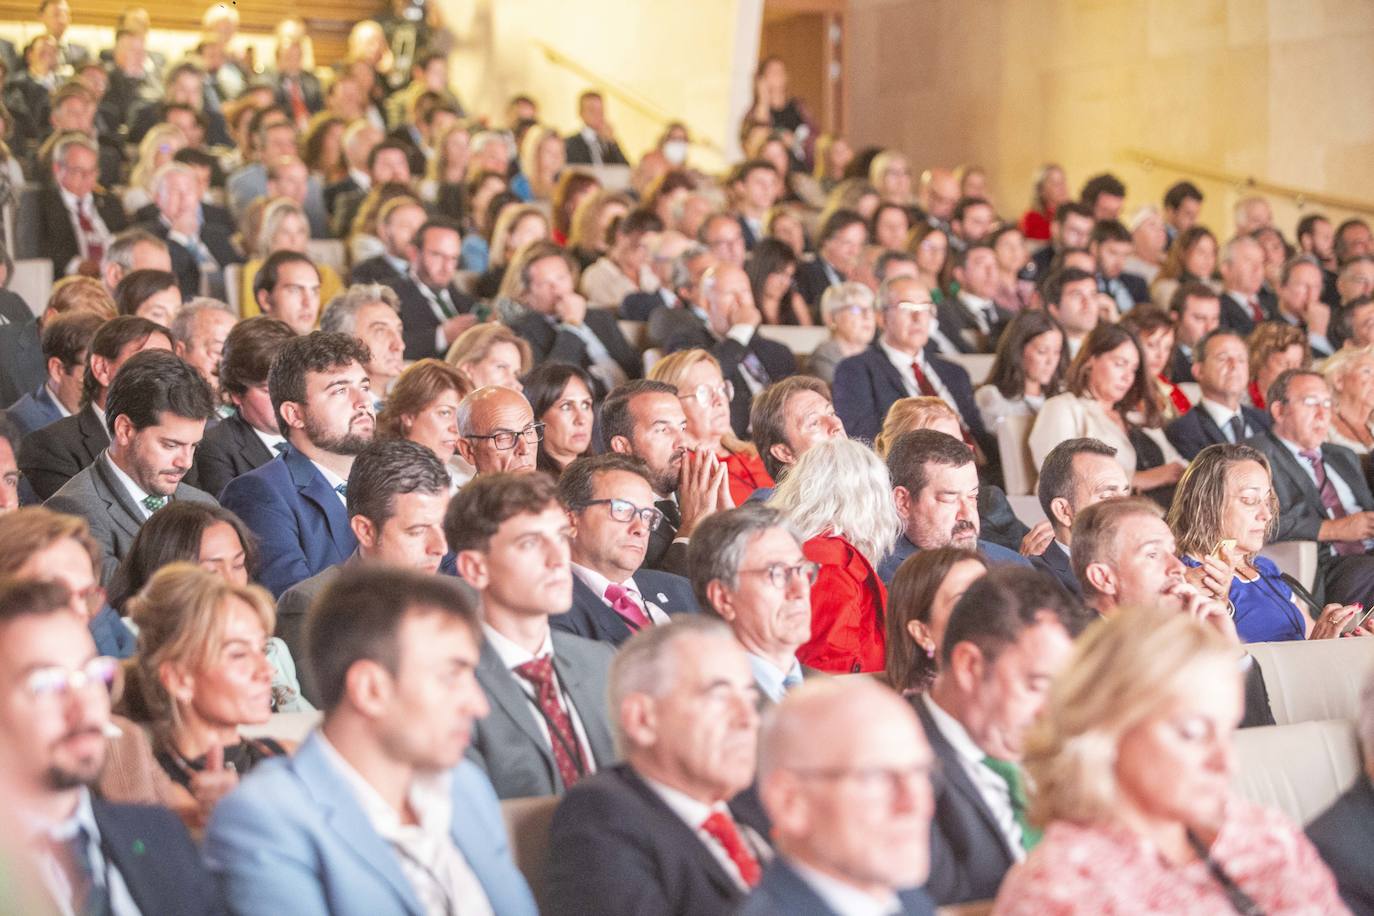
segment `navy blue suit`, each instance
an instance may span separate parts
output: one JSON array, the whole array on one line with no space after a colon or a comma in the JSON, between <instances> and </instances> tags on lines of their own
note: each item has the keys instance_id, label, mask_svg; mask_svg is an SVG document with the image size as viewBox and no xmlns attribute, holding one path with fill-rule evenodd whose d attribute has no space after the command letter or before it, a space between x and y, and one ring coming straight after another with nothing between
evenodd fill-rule
<instances>
[{"instance_id":1,"label":"navy blue suit","mask_svg":"<svg viewBox=\"0 0 1374 916\"><path fill-rule=\"evenodd\" d=\"M617 646L629 639L633 632L629 624L575 574L573 578L573 604L568 612L551 616L550 624L554 629ZM699 610L689 581L682 576L642 568L633 575L634 583L644 600L653 604L671 616L681 613L693 613Z\"/></svg>"},{"instance_id":2,"label":"navy blue suit","mask_svg":"<svg viewBox=\"0 0 1374 916\"><path fill-rule=\"evenodd\" d=\"M32 432L60 419L65 415L44 383L22 397L6 410L6 414L19 428L22 437Z\"/></svg>"},{"instance_id":3,"label":"navy blue suit","mask_svg":"<svg viewBox=\"0 0 1374 916\"><path fill-rule=\"evenodd\" d=\"M833 388L833 399L836 411L850 437L871 440L879 434L886 412L896 400L909 396L902 375L888 358L886 353L876 343L865 351L842 360L836 367ZM973 388L968 374L961 366L926 352L926 360L950 394L960 415L986 453L995 454L994 443L984 426L973 396Z\"/></svg>"},{"instance_id":4,"label":"navy blue suit","mask_svg":"<svg viewBox=\"0 0 1374 916\"><path fill-rule=\"evenodd\" d=\"M292 586L347 558L357 549L357 540L349 525L345 504L310 459L290 446L282 456L228 482L222 494L222 505L237 514L258 537L262 562L257 578L276 598Z\"/></svg>"},{"instance_id":5,"label":"navy blue suit","mask_svg":"<svg viewBox=\"0 0 1374 916\"><path fill-rule=\"evenodd\" d=\"M889 555L882 560L876 571L885 584L890 586L893 577L903 561L920 550L903 535L897 541ZM977 549L992 565L1003 565L1007 564L1030 567L1031 562L1016 552L994 543L980 539L977 542Z\"/></svg>"},{"instance_id":6,"label":"navy blue suit","mask_svg":"<svg viewBox=\"0 0 1374 916\"><path fill-rule=\"evenodd\" d=\"M107 803L92 796L92 811L101 836L101 849L109 864L119 872L134 902L142 913L213 914L225 912L220 896L182 822L170 811L161 807Z\"/></svg>"},{"instance_id":7,"label":"navy blue suit","mask_svg":"<svg viewBox=\"0 0 1374 916\"><path fill-rule=\"evenodd\" d=\"M1212 444L1224 444L1230 441L1216 423L1209 412L1199 404L1165 426L1165 435L1184 459L1191 461L1203 449ZM1240 441L1270 429L1273 422L1267 413L1247 405L1242 405L1241 410L1246 429Z\"/></svg>"},{"instance_id":8,"label":"navy blue suit","mask_svg":"<svg viewBox=\"0 0 1374 916\"><path fill-rule=\"evenodd\" d=\"M778 859L766 868L759 883L741 908L736 911L736 916L793 916L798 913L807 916L840 916L800 876L785 860ZM897 893L902 916L934 916L934 905L929 896L921 889L908 889Z\"/></svg>"},{"instance_id":9,"label":"navy blue suit","mask_svg":"<svg viewBox=\"0 0 1374 916\"><path fill-rule=\"evenodd\" d=\"M1073 595L1081 599L1082 595L1081 586L1073 571L1070 556L1055 542L1051 542L1042 555L1030 557L1032 566L1055 577L1058 583Z\"/></svg>"}]
</instances>

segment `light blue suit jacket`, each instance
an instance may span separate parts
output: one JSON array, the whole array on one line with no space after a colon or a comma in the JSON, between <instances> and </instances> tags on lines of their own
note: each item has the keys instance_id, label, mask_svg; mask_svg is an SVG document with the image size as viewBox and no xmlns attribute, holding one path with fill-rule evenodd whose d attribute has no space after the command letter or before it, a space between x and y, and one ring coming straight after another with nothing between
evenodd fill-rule
<instances>
[{"instance_id":1,"label":"light blue suit jacket","mask_svg":"<svg viewBox=\"0 0 1374 916\"><path fill-rule=\"evenodd\" d=\"M425 916L421 903L401 869L396 852L375 831L343 775L327 757L318 732L307 739L294 756L264 761L216 806L205 837L203 854L233 914L244 916L274 913L296 916L388 916L401 913ZM452 839L483 886L494 912L503 916L538 916L533 896L512 858L498 802L488 780L474 764L465 761L453 770Z\"/></svg>"}]
</instances>

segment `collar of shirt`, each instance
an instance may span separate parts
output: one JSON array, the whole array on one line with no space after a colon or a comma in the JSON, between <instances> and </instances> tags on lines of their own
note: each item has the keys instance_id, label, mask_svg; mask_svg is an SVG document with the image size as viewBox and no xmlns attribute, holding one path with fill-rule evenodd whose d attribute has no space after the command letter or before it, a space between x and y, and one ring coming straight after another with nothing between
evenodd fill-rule
<instances>
[{"instance_id":1,"label":"collar of shirt","mask_svg":"<svg viewBox=\"0 0 1374 916\"><path fill-rule=\"evenodd\" d=\"M397 273L403 276L410 276L410 262L403 258L395 256L387 252L383 252L382 256L385 262L391 266Z\"/></svg>"},{"instance_id":2,"label":"collar of shirt","mask_svg":"<svg viewBox=\"0 0 1374 916\"><path fill-rule=\"evenodd\" d=\"M961 301L973 311L977 314L984 315L993 304L993 300L977 296L964 289L960 289L958 295Z\"/></svg>"},{"instance_id":3,"label":"collar of shirt","mask_svg":"<svg viewBox=\"0 0 1374 916\"><path fill-rule=\"evenodd\" d=\"M601 138L597 132L589 126L584 125L582 129L579 131L579 135L587 142L588 146L594 149L598 149L601 142Z\"/></svg>"},{"instance_id":4,"label":"collar of shirt","mask_svg":"<svg viewBox=\"0 0 1374 916\"><path fill-rule=\"evenodd\" d=\"M614 583L608 578L597 571L572 562L571 567L573 572L591 591L604 600L605 592L608 586L614 584L621 586L631 592L642 606L644 598L635 584L632 576L618 583Z\"/></svg>"},{"instance_id":5,"label":"collar of shirt","mask_svg":"<svg viewBox=\"0 0 1374 916\"><path fill-rule=\"evenodd\" d=\"M332 745L320 730L316 730L316 735L327 759L348 785L371 825L381 837L389 842L396 842L407 825L403 824L400 815L352 765ZM418 828L430 838L448 840L451 826L452 800L449 790L446 770L434 773L415 773L406 797L419 823Z\"/></svg>"},{"instance_id":6,"label":"collar of shirt","mask_svg":"<svg viewBox=\"0 0 1374 916\"><path fill-rule=\"evenodd\" d=\"M785 679L790 676L802 677L800 662L793 655L787 671L780 670L770 661L750 651L746 656L756 683L760 690L773 702L781 702L785 695Z\"/></svg>"},{"instance_id":7,"label":"collar of shirt","mask_svg":"<svg viewBox=\"0 0 1374 916\"><path fill-rule=\"evenodd\" d=\"M22 807L18 809L19 820L24 824L27 834L32 837L41 837L52 842L59 843L69 840L74 837L80 828L84 828L93 840L99 842L100 832L95 821L89 789L82 786L78 791L77 806L69 817L59 822L53 822L37 816L32 810Z\"/></svg>"},{"instance_id":8,"label":"collar of shirt","mask_svg":"<svg viewBox=\"0 0 1374 916\"><path fill-rule=\"evenodd\" d=\"M1191 360L1193 352L1193 347L1183 343L1176 344L1178 349L1183 355Z\"/></svg>"},{"instance_id":9,"label":"collar of shirt","mask_svg":"<svg viewBox=\"0 0 1374 916\"><path fill-rule=\"evenodd\" d=\"M489 644L509 671L521 665L544 655L553 656L554 652L550 631L546 631L540 647L534 652L530 652L486 623L483 623L482 628Z\"/></svg>"},{"instance_id":10,"label":"collar of shirt","mask_svg":"<svg viewBox=\"0 0 1374 916\"><path fill-rule=\"evenodd\" d=\"M276 445L287 442L285 437L278 434L267 433L249 424L252 430L268 449L269 452L275 457L279 452ZM323 473L328 473L322 468Z\"/></svg>"},{"instance_id":11,"label":"collar of shirt","mask_svg":"<svg viewBox=\"0 0 1374 916\"><path fill-rule=\"evenodd\" d=\"M60 417L67 417L72 415L58 398L57 394L48 383L44 383L53 406L58 410Z\"/></svg>"},{"instance_id":12,"label":"collar of shirt","mask_svg":"<svg viewBox=\"0 0 1374 916\"><path fill-rule=\"evenodd\" d=\"M93 402L90 402L90 406L98 421L102 428L107 428L106 419L106 414L103 408L102 408Z\"/></svg>"},{"instance_id":13,"label":"collar of shirt","mask_svg":"<svg viewBox=\"0 0 1374 916\"><path fill-rule=\"evenodd\" d=\"M922 696L922 700L940 732L961 758L970 763L981 765L983 758L987 755L973 740L960 722L936 703L927 694Z\"/></svg>"},{"instance_id":14,"label":"collar of shirt","mask_svg":"<svg viewBox=\"0 0 1374 916\"><path fill-rule=\"evenodd\" d=\"M903 912L900 901L896 894L890 891L881 899L859 889L848 883L792 859L787 862L803 881L836 913L841 913L847 916L887 916Z\"/></svg>"},{"instance_id":15,"label":"collar of shirt","mask_svg":"<svg viewBox=\"0 0 1374 916\"><path fill-rule=\"evenodd\" d=\"M919 353L914 355L899 350L887 344L886 340L880 337L878 341L878 345L893 365L902 373L904 378L912 379L914 385L914 374L911 367L913 362L920 362L924 372L926 368L923 354Z\"/></svg>"},{"instance_id":16,"label":"collar of shirt","mask_svg":"<svg viewBox=\"0 0 1374 916\"><path fill-rule=\"evenodd\" d=\"M1219 428L1225 431L1227 425L1233 417L1240 416L1244 425L1244 415L1239 407L1233 410L1207 398L1202 398L1199 403L1203 407Z\"/></svg>"},{"instance_id":17,"label":"collar of shirt","mask_svg":"<svg viewBox=\"0 0 1374 916\"><path fill-rule=\"evenodd\" d=\"M143 500L151 495L142 488L112 459L107 449L103 456L117 479L132 499L145 519L151 517L151 513L143 504Z\"/></svg>"},{"instance_id":18,"label":"collar of shirt","mask_svg":"<svg viewBox=\"0 0 1374 916\"><path fill-rule=\"evenodd\" d=\"M370 176L366 171L350 168L348 171L349 176L358 187L360 189L364 191L370 190L371 186L371 180Z\"/></svg>"},{"instance_id":19,"label":"collar of shirt","mask_svg":"<svg viewBox=\"0 0 1374 916\"><path fill-rule=\"evenodd\" d=\"M199 228L201 224L201 219L198 213L197 220L197 231L194 236L190 236L173 227L164 214L159 216L160 221L167 231L170 240L192 250L193 256L195 251L204 246L199 237Z\"/></svg>"},{"instance_id":20,"label":"collar of shirt","mask_svg":"<svg viewBox=\"0 0 1374 916\"><path fill-rule=\"evenodd\" d=\"M1071 548L1056 538L1053 542L1063 553L1066 559L1071 559Z\"/></svg>"},{"instance_id":21,"label":"collar of shirt","mask_svg":"<svg viewBox=\"0 0 1374 916\"><path fill-rule=\"evenodd\" d=\"M76 212L79 205L85 205L86 213L93 218L97 215L94 206L93 196L89 193L80 198L73 194L64 187L58 183L58 189L66 208L72 212Z\"/></svg>"},{"instance_id":22,"label":"collar of shirt","mask_svg":"<svg viewBox=\"0 0 1374 916\"><path fill-rule=\"evenodd\" d=\"M311 459L311 462L324 477L330 488L337 491L337 487L341 484L346 486L347 481L322 464ZM339 494L340 499L346 503L346 498L344 494Z\"/></svg>"}]
</instances>

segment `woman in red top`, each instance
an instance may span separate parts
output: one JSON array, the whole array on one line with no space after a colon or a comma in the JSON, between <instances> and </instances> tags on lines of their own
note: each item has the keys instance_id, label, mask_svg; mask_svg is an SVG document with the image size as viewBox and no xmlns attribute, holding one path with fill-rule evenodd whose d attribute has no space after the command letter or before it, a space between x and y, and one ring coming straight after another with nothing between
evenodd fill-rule
<instances>
[{"instance_id":1,"label":"woman in red top","mask_svg":"<svg viewBox=\"0 0 1374 916\"><path fill-rule=\"evenodd\" d=\"M1018 228L1027 241L1049 241L1051 237L1051 224L1057 207L1071 198L1065 173L1059 164L1050 163L1041 167L1034 186L1031 207L1022 217Z\"/></svg>"},{"instance_id":2,"label":"woman in red top","mask_svg":"<svg viewBox=\"0 0 1374 916\"><path fill-rule=\"evenodd\" d=\"M1163 413L1163 422L1168 422L1188 412L1193 406L1191 401L1178 385L1168 378L1167 371L1173 355L1175 336L1173 324L1168 314L1151 305L1140 305L1128 313L1119 323L1135 332L1141 342L1147 374L1155 380Z\"/></svg>"},{"instance_id":3,"label":"woman in red top","mask_svg":"<svg viewBox=\"0 0 1374 916\"><path fill-rule=\"evenodd\" d=\"M1252 406L1262 410L1266 410L1266 398L1269 387L1283 371L1290 369L1305 368L1311 364L1311 354L1304 330L1281 321L1263 322L1252 331L1247 343L1251 381L1247 390Z\"/></svg>"},{"instance_id":4,"label":"woman in red top","mask_svg":"<svg viewBox=\"0 0 1374 916\"><path fill-rule=\"evenodd\" d=\"M655 363L648 375L650 379L676 386L687 420L687 439L690 447L709 449L726 465L731 495L736 506L743 504L754 490L763 487L772 487L774 483L753 445L736 437L730 426L730 407L734 392L732 383L723 379L719 364L711 354L701 349L690 349L669 355Z\"/></svg>"},{"instance_id":5,"label":"woman in red top","mask_svg":"<svg viewBox=\"0 0 1374 916\"><path fill-rule=\"evenodd\" d=\"M874 567L889 553L902 527L894 505L887 468L868 447L844 437L812 445L786 474L768 503L784 512L804 537L803 554L821 567L811 591L811 639L796 652L801 664L832 673L882 672L885 667L886 590Z\"/></svg>"}]
</instances>

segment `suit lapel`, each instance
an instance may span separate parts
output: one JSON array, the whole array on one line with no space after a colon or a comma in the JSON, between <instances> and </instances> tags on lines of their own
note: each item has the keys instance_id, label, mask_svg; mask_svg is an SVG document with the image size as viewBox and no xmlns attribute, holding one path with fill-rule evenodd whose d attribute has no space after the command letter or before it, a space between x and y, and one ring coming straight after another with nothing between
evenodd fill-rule
<instances>
[{"instance_id":1,"label":"suit lapel","mask_svg":"<svg viewBox=\"0 0 1374 916\"><path fill-rule=\"evenodd\" d=\"M1008 846L1008 842L992 813L964 770L962 761L954 748L946 739L921 699L917 698L913 703L933 751L942 762L942 777L950 789L961 794L983 822L990 835L995 837L1008 858L1014 861L1015 857Z\"/></svg>"},{"instance_id":2,"label":"suit lapel","mask_svg":"<svg viewBox=\"0 0 1374 916\"><path fill-rule=\"evenodd\" d=\"M338 495L308 457L293 448L288 448L284 456L294 482L303 497L315 504L324 515L334 544L343 552L348 540L345 533L350 531L345 507L339 500Z\"/></svg>"},{"instance_id":3,"label":"suit lapel","mask_svg":"<svg viewBox=\"0 0 1374 916\"><path fill-rule=\"evenodd\" d=\"M1276 457L1275 464L1281 468L1285 474L1302 493L1302 499L1307 501L1310 505L1318 507L1322 505L1320 494L1313 480L1298 463L1285 444L1272 434L1267 434L1274 444L1270 454ZM1326 516L1322 510L1321 515Z\"/></svg>"},{"instance_id":4,"label":"suit lapel","mask_svg":"<svg viewBox=\"0 0 1374 916\"><path fill-rule=\"evenodd\" d=\"M477 675L479 682L492 702L493 714L499 709L529 740L542 757L555 784L559 783L556 766L547 740L540 731L529 708L529 700L489 642L484 641L480 651Z\"/></svg>"},{"instance_id":5,"label":"suit lapel","mask_svg":"<svg viewBox=\"0 0 1374 916\"><path fill-rule=\"evenodd\" d=\"M646 804L657 813L663 824L661 835L675 846L692 850L692 854L705 874L727 899L738 898L742 893L739 886L727 873L697 834L694 827L687 824L663 802L659 795L625 764L617 768L616 773L622 777L630 789L637 793Z\"/></svg>"},{"instance_id":6,"label":"suit lapel","mask_svg":"<svg viewBox=\"0 0 1374 916\"><path fill-rule=\"evenodd\" d=\"M232 423L235 436L239 443L239 451L244 460L252 467L259 467L276 456L254 432L251 426L236 413L227 423Z\"/></svg>"},{"instance_id":7,"label":"suit lapel","mask_svg":"<svg viewBox=\"0 0 1374 916\"><path fill-rule=\"evenodd\" d=\"M903 376L888 358L886 352L875 343L869 351L871 355L870 360L876 367L878 374L882 377L898 392L898 398L907 396L907 387Z\"/></svg>"},{"instance_id":8,"label":"suit lapel","mask_svg":"<svg viewBox=\"0 0 1374 916\"><path fill-rule=\"evenodd\" d=\"M108 446L110 441L108 432L105 427L101 424L92 407L88 405L77 414L77 425L80 436L85 462L89 465Z\"/></svg>"},{"instance_id":9,"label":"suit lapel","mask_svg":"<svg viewBox=\"0 0 1374 916\"><path fill-rule=\"evenodd\" d=\"M627 639L633 634L628 624L583 582L579 576L573 575L573 603L574 609L581 607L586 616L590 628L598 639L605 639L619 643Z\"/></svg>"},{"instance_id":10,"label":"suit lapel","mask_svg":"<svg viewBox=\"0 0 1374 916\"><path fill-rule=\"evenodd\" d=\"M614 759L613 742L609 732L605 710L606 700L595 681L571 656L576 652L575 637L558 631L552 631L551 637L554 650L553 663L561 685L571 699L577 710L598 768L608 765Z\"/></svg>"},{"instance_id":11,"label":"suit lapel","mask_svg":"<svg viewBox=\"0 0 1374 916\"><path fill-rule=\"evenodd\" d=\"M168 902L165 893L159 893L152 880L157 871L147 866L154 864L146 858L139 862L138 857L157 852L155 838L151 837L129 836L125 826L106 803L92 794L91 800L92 812L101 837L100 850L118 872L134 902L142 913L153 913ZM154 848L149 850L150 840Z\"/></svg>"},{"instance_id":12,"label":"suit lapel","mask_svg":"<svg viewBox=\"0 0 1374 916\"><path fill-rule=\"evenodd\" d=\"M1229 441L1224 432L1216 423L1209 412L1199 403L1192 408L1198 415L1197 419L1206 440L1211 444L1223 444Z\"/></svg>"},{"instance_id":13,"label":"suit lapel","mask_svg":"<svg viewBox=\"0 0 1374 916\"><path fill-rule=\"evenodd\" d=\"M143 522L143 515L111 468L108 453L102 452L92 464L92 472L97 493L106 504L109 517L132 538L136 536Z\"/></svg>"}]
</instances>

